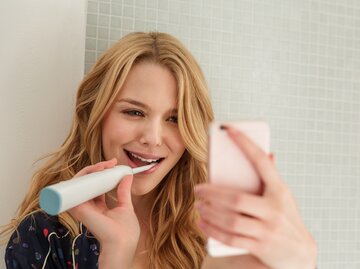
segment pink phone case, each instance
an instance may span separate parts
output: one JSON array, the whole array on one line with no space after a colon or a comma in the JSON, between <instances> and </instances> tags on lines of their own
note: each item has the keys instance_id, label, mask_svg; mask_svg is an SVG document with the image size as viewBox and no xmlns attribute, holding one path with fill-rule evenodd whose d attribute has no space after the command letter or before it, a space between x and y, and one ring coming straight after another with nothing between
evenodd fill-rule
<instances>
[{"instance_id":1,"label":"pink phone case","mask_svg":"<svg viewBox=\"0 0 360 269\"><path fill-rule=\"evenodd\" d=\"M245 191L252 193L259 193L261 182L257 174L252 165L241 151L230 138L225 131L220 128L221 125L232 126L239 130L250 138L258 146L267 153L269 153L270 147L270 129L268 123L261 121L236 121L231 122L215 122L211 123L209 131L209 176L210 182L223 185L235 186L239 187ZM245 254L249 252L244 249L230 247L223 244L212 238L209 238L207 247L208 251L211 256L224 256Z\"/></svg>"}]
</instances>

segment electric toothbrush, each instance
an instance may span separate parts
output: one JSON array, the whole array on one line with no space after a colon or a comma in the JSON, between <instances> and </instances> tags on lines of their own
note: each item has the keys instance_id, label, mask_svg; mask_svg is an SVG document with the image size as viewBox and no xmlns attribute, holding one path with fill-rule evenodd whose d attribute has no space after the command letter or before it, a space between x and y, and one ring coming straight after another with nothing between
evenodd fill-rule
<instances>
[{"instance_id":1,"label":"electric toothbrush","mask_svg":"<svg viewBox=\"0 0 360 269\"><path fill-rule=\"evenodd\" d=\"M117 186L124 176L131 175L146 171L156 164L152 164L135 168L124 165L120 165L107 169L82 176L73 178L69 180L63 181L43 188L40 193L40 206L44 211L50 215L56 215L61 213L86 201L90 200L107 192L113 189Z\"/></svg>"}]
</instances>

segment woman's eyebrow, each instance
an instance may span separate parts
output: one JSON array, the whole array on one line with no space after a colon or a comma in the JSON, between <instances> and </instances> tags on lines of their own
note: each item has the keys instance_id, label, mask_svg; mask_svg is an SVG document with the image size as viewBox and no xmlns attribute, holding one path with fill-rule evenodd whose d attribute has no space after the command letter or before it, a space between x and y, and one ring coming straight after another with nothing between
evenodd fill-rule
<instances>
[{"instance_id":1,"label":"woman's eyebrow","mask_svg":"<svg viewBox=\"0 0 360 269\"><path fill-rule=\"evenodd\" d=\"M121 99L117 100L117 103L124 102L134 105L145 108L146 109L150 108L145 104L136 100L128 98L123 98L125 99Z\"/></svg>"},{"instance_id":2,"label":"woman's eyebrow","mask_svg":"<svg viewBox=\"0 0 360 269\"><path fill-rule=\"evenodd\" d=\"M148 110L150 110L150 107L147 105L139 101L129 98L124 98L116 101L116 103L120 103L123 102L138 106ZM178 109L177 108L173 108L168 110L170 114L176 114L178 113Z\"/></svg>"}]
</instances>

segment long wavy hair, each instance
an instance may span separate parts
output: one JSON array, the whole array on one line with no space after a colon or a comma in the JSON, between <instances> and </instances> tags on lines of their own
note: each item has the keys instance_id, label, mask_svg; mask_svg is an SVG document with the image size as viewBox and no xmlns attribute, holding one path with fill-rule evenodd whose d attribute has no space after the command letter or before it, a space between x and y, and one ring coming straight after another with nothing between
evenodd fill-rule
<instances>
[{"instance_id":1,"label":"long wavy hair","mask_svg":"<svg viewBox=\"0 0 360 269\"><path fill-rule=\"evenodd\" d=\"M168 34L154 32L146 33L138 32L126 35L103 54L84 78L78 89L76 103L76 108L71 129L65 141L60 148L46 157L46 161L40 169L33 175L30 187L26 196L19 207L17 217L0 232L3 237L13 233L22 220L35 212L40 211L39 204L39 194L42 188L73 176L84 167L105 160L102 153L101 124L104 116L121 90L129 72L134 65L143 61L151 61L169 69L177 80L178 96L178 127L186 147L186 151L178 162L155 189L156 195L151 211L149 253L150 267L155 269L166 268L176 268L189 269L200 268L205 254L205 240L196 224L197 215L193 205L195 200L193 190L195 185L207 181L207 130L209 122L213 119L213 114L208 91L204 76L195 59L179 40ZM79 232L79 224L69 213L65 212L59 215L59 220L75 237Z\"/></svg>"}]
</instances>

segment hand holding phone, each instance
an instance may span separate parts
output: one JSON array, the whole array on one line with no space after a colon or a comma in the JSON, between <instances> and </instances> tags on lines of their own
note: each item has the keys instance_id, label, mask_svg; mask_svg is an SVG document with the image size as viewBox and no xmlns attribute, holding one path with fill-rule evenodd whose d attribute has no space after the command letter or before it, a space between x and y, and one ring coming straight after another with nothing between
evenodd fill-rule
<instances>
[{"instance_id":1,"label":"hand holding phone","mask_svg":"<svg viewBox=\"0 0 360 269\"><path fill-rule=\"evenodd\" d=\"M251 163L242 152L234 143L230 138L222 126L231 126L239 130L246 135L265 152L269 154L270 146L270 129L268 123L261 121L238 121L236 122L215 122L211 123L209 131L209 178L210 182L220 185L239 187L244 191L256 194L260 194L261 186L261 180ZM246 254L248 250L226 246L213 238L209 238L207 247L208 251L211 256L224 256Z\"/></svg>"}]
</instances>

